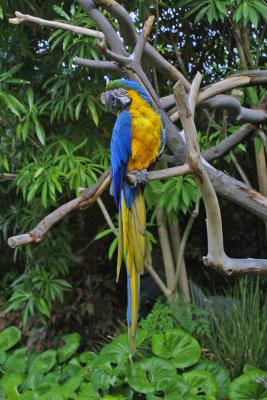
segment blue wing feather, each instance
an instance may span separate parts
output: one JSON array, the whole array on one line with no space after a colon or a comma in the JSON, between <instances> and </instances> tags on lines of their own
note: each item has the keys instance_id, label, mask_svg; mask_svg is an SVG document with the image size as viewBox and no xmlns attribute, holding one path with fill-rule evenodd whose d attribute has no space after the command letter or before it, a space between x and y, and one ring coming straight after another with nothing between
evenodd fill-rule
<instances>
[{"instance_id":1,"label":"blue wing feather","mask_svg":"<svg viewBox=\"0 0 267 400\"><path fill-rule=\"evenodd\" d=\"M119 207L120 203L121 192L123 184L124 177L127 172L127 166L129 157L131 154L131 143L132 139L131 134L131 114L127 110L123 110L118 116L113 129L111 143L111 164L112 178L114 189L115 204Z\"/></svg>"}]
</instances>

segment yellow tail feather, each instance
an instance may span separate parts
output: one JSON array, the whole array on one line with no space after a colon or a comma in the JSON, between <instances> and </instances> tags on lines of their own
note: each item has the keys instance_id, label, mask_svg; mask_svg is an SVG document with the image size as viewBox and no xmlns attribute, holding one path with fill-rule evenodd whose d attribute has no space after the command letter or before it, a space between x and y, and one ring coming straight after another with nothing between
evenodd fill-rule
<instances>
[{"instance_id":1,"label":"yellow tail feather","mask_svg":"<svg viewBox=\"0 0 267 400\"><path fill-rule=\"evenodd\" d=\"M128 275L128 333L129 347L131 355L134 355L135 351L135 339L137 327L138 318L139 304L140 280L140 275L134 269L130 277Z\"/></svg>"},{"instance_id":2,"label":"yellow tail feather","mask_svg":"<svg viewBox=\"0 0 267 400\"><path fill-rule=\"evenodd\" d=\"M142 191L138 189L138 191L129 210L128 207L127 209L122 190L121 208L120 212L119 229L118 255L117 266L117 280L118 278L121 267L123 252L125 257L128 277L128 331L130 351L132 355L135 353L135 338L137 326L139 306L140 276L144 271L145 261L150 255L149 248L145 234L146 232L146 216L144 198Z\"/></svg>"}]
</instances>

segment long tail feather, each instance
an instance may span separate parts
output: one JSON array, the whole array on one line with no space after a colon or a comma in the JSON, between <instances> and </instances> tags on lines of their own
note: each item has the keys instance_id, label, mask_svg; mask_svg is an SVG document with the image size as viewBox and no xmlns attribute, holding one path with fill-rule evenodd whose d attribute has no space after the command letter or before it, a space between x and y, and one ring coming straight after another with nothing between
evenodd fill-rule
<instances>
[{"instance_id":1,"label":"long tail feather","mask_svg":"<svg viewBox=\"0 0 267 400\"><path fill-rule=\"evenodd\" d=\"M146 230L146 218L144 198L142 191L139 189L135 189L137 191L130 208L127 208L123 193L122 192L120 215L119 253L118 255L117 272L119 274L123 250L126 262L128 281L128 331L130 351L132 355L135 353L135 339L137 326L139 306L140 276L144 271L145 262L148 256L148 248L145 234Z\"/></svg>"},{"instance_id":2,"label":"long tail feather","mask_svg":"<svg viewBox=\"0 0 267 400\"><path fill-rule=\"evenodd\" d=\"M123 228L122 217L122 213L120 213L119 218L119 231L118 244L118 248L117 267L117 273L116 282L118 282L120 272L121 268L122 261L123 255Z\"/></svg>"},{"instance_id":3,"label":"long tail feather","mask_svg":"<svg viewBox=\"0 0 267 400\"><path fill-rule=\"evenodd\" d=\"M131 355L134 355L135 351L135 338L136 334L138 317L139 305L140 280L140 274L133 270L131 276L128 276L128 314L127 312L128 318L128 334L129 346Z\"/></svg>"}]
</instances>

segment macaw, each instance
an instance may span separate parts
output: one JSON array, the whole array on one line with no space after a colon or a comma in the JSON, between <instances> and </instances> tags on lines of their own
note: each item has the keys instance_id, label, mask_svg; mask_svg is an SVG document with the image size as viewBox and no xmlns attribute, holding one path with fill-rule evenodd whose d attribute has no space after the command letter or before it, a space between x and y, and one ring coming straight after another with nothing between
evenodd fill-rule
<instances>
[{"instance_id":1,"label":"macaw","mask_svg":"<svg viewBox=\"0 0 267 400\"><path fill-rule=\"evenodd\" d=\"M135 343L139 306L140 274L144 273L145 262L149 260L150 252L146 234L146 216L143 187L147 180L147 170L157 159L163 150L165 142L165 135L164 120L154 106L151 98L139 83L124 79L107 82L106 90L101 96L102 103L106 105L109 111L116 114L117 118L112 132L111 145L111 170L113 190L115 202L119 210L119 232L117 266L117 281L118 279L124 254L126 263L127 275L128 307L127 315L129 344L130 352L133 356L135 349ZM128 181L126 175L130 172L136 175L136 180L138 184L134 186Z\"/></svg>"}]
</instances>

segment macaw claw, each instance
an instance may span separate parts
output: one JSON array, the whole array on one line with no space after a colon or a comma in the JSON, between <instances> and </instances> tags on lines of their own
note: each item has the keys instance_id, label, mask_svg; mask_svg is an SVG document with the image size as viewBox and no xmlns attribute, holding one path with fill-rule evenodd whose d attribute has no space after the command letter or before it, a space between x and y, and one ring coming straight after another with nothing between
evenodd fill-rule
<instances>
[{"instance_id":1,"label":"macaw claw","mask_svg":"<svg viewBox=\"0 0 267 400\"><path fill-rule=\"evenodd\" d=\"M142 169L144 170L134 170L127 174L128 179L130 180L131 186L136 187L139 185L146 185L149 179L149 177L147 169Z\"/></svg>"}]
</instances>

